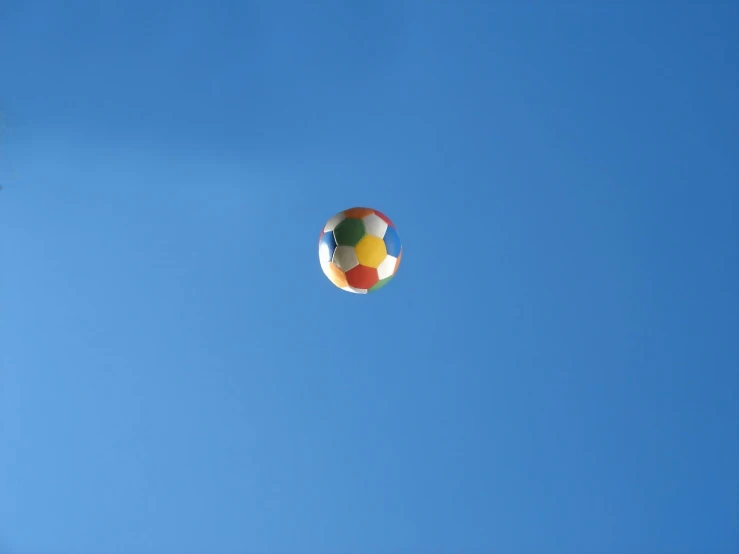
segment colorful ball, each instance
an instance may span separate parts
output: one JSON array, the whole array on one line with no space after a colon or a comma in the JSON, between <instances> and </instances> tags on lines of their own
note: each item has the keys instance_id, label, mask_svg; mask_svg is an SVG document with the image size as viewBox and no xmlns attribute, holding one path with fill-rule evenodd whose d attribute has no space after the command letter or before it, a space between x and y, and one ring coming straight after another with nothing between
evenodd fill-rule
<instances>
[{"instance_id":1,"label":"colorful ball","mask_svg":"<svg viewBox=\"0 0 739 554\"><path fill-rule=\"evenodd\" d=\"M396 229L392 221L379 211L368 208L357 207L340 212L328 220L319 237L319 260L325 276L336 286L348 292L363 294L376 291L388 283L396 273L402 257L402 246Z\"/></svg>"}]
</instances>

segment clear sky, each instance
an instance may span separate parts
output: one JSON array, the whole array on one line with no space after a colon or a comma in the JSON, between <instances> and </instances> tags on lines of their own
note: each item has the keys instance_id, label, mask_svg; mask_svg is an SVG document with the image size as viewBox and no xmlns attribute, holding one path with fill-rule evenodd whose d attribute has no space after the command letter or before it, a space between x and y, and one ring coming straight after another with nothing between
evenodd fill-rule
<instances>
[{"instance_id":1,"label":"clear sky","mask_svg":"<svg viewBox=\"0 0 739 554\"><path fill-rule=\"evenodd\" d=\"M739 551L739 37L739 3L712 1L483 1L39 2L4 0L0 10L0 349L0 552L11 554L462 553L734 553ZM368 297L348 294L330 285L318 265L317 236L328 217L351 206L373 206L394 219L404 246L403 264L391 285Z\"/></svg>"}]
</instances>

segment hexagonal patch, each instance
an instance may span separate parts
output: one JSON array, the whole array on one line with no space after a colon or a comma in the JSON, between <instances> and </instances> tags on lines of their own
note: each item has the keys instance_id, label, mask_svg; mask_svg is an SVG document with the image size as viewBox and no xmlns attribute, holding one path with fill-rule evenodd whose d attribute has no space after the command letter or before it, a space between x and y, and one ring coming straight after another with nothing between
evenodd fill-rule
<instances>
[{"instance_id":1,"label":"hexagonal patch","mask_svg":"<svg viewBox=\"0 0 739 554\"><path fill-rule=\"evenodd\" d=\"M323 271L327 278L337 287L342 288L348 286L347 280L345 274L333 263L329 262L325 262L321 264L321 266Z\"/></svg>"},{"instance_id":2,"label":"hexagonal patch","mask_svg":"<svg viewBox=\"0 0 739 554\"><path fill-rule=\"evenodd\" d=\"M374 213L383 220L391 227L395 227L392 221L386 215L381 212L377 210L373 210Z\"/></svg>"},{"instance_id":3,"label":"hexagonal patch","mask_svg":"<svg viewBox=\"0 0 739 554\"><path fill-rule=\"evenodd\" d=\"M340 222L336 227L333 232L336 241L339 246L355 246L365 234L365 229L364 224L361 219L347 218Z\"/></svg>"},{"instance_id":4,"label":"hexagonal patch","mask_svg":"<svg viewBox=\"0 0 739 554\"><path fill-rule=\"evenodd\" d=\"M329 262L333 259L333 255L337 245L336 244L334 238L333 233L329 232L330 233L323 233L319 241L319 260L322 262Z\"/></svg>"},{"instance_id":5,"label":"hexagonal patch","mask_svg":"<svg viewBox=\"0 0 739 554\"><path fill-rule=\"evenodd\" d=\"M343 287L343 290L349 292L357 294L367 294L369 290L355 288L347 285L346 287Z\"/></svg>"},{"instance_id":6,"label":"hexagonal patch","mask_svg":"<svg viewBox=\"0 0 739 554\"><path fill-rule=\"evenodd\" d=\"M393 279L393 275L384 279L379 280L374 286L369 289L369 292L373 292L383 287Z\"/></svg>"},{"instance_id":7,"label":"hexagonal patch","mask_svg":"<svg viewBox=\"0 0 739 554\"><path fill-rule=\"evenodd\" d=\"M393 256L387 255L377 269L379 279L381 280L385 279L394 275L396 266L397 259Z\"/></svg>"},{"instance_id":8,"label":"hexagonal patch","mask_svg":"<svg viewBox=\"0 0 739 554\"><path fill-rule=\"evenodd\" d=\"M324 232L328 232L333 231L338 224L345 219L344 212L340 212L332 217L328 221L324 227Z\"/></svg>"},{"instance_id":9,"label":"hexagonal patch","mask_svg":"<svg viewBox=\"0 0 739 554\"><path fill-rule=\"evenodd\" d=\"M346 273L347 281L350 287L362 289L369 289L377 283L378 280L377 269L367 267L362 265L358 265Z\"/></svg>"},{"instance_id":10,"label":"hexagonal patch","mask_svg":"<svg viewBox=\"0 0 739 554\"><path fill-rule=\"evenodd\" d=\"M346 272L359 265L355 249L351 246L339 246L334 250L333 263L337 265L340 270Z\"/></svg>"},{"instance_id":11,"label":"hexagonal patch","mask_svg":"<svg viewBox=\"0 0 739 554\"><path fill-rule=\"evenodd\" d=\"M387 223L374 213L373 213L362 218L365 226L366 234L374 236L381 238L383 238L386 231L388 227Z\"/></svg>"},{"instance_id":12,"label":"hexagonal patch","mask_svg":"<svg viewBox=\"0 0 739 554\"><path fill-rule=\"evenodd\" d=\"M373 209L361 207L356 207L348 209L343 212L346 218L355 218L360 219L366 216L374 213Z\"/></svg>"},{"instance_id":13,"label":"hexagonal patch","mask_svg":"<svg viewBox=\"0 0 739 554\"><path fill-rule=\"evenodd\" d=\"M362 265L373 268L377 268L387 256L384 241L380 238L366 234L359 242L355 248L358 261Z\"/></svg>"},{"instance_id":14,"label":"hexagonal patch","mask_svg":"<svg viewBox=\"0 0 739 554\"><path fill-rule=\"evenodd\" d=\"M388 255L394 256L396 257L400 254L401 244L398 234L394 227L389 226L383 238L385 244Z\"/></svg>"}]
</instances>

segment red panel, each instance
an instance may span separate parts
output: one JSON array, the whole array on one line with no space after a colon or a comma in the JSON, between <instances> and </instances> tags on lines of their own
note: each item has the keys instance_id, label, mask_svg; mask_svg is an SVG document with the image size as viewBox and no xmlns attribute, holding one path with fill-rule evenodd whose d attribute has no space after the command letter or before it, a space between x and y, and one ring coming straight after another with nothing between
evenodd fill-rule
<instances>
[{"instance_id":1,"label":"red panel","mask_svg":"<svg viewBox=\"0 0 739 554\"><path fill-rule=\"evenodd\" d=\"M346 272L347 283L352 287L362 289L369 289L377 283L379 279L378 274L376 269L360 265L359 265Z\"/></svg>"}]
</instances>

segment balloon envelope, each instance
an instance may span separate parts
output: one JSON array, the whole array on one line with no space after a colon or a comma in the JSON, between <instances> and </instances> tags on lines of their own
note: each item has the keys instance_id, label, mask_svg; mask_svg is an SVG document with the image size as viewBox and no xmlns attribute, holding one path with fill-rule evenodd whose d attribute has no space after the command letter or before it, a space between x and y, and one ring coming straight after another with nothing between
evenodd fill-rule
<instances>
[{"instance_id":1,"label":"balloon envelope","mask_svg":"<svg viewBox=\"0 0 739 554\"><path fill-rule=\"evenodd\" d=\"M391 281L397 272L402 256L402 246L396 227L387 216L375 209L360 207L356 207L339 212L327 221L319 237L319 261L325 275L337 287L348 292L364 294L378 290Z\"/></svg>"}]
</instances>

